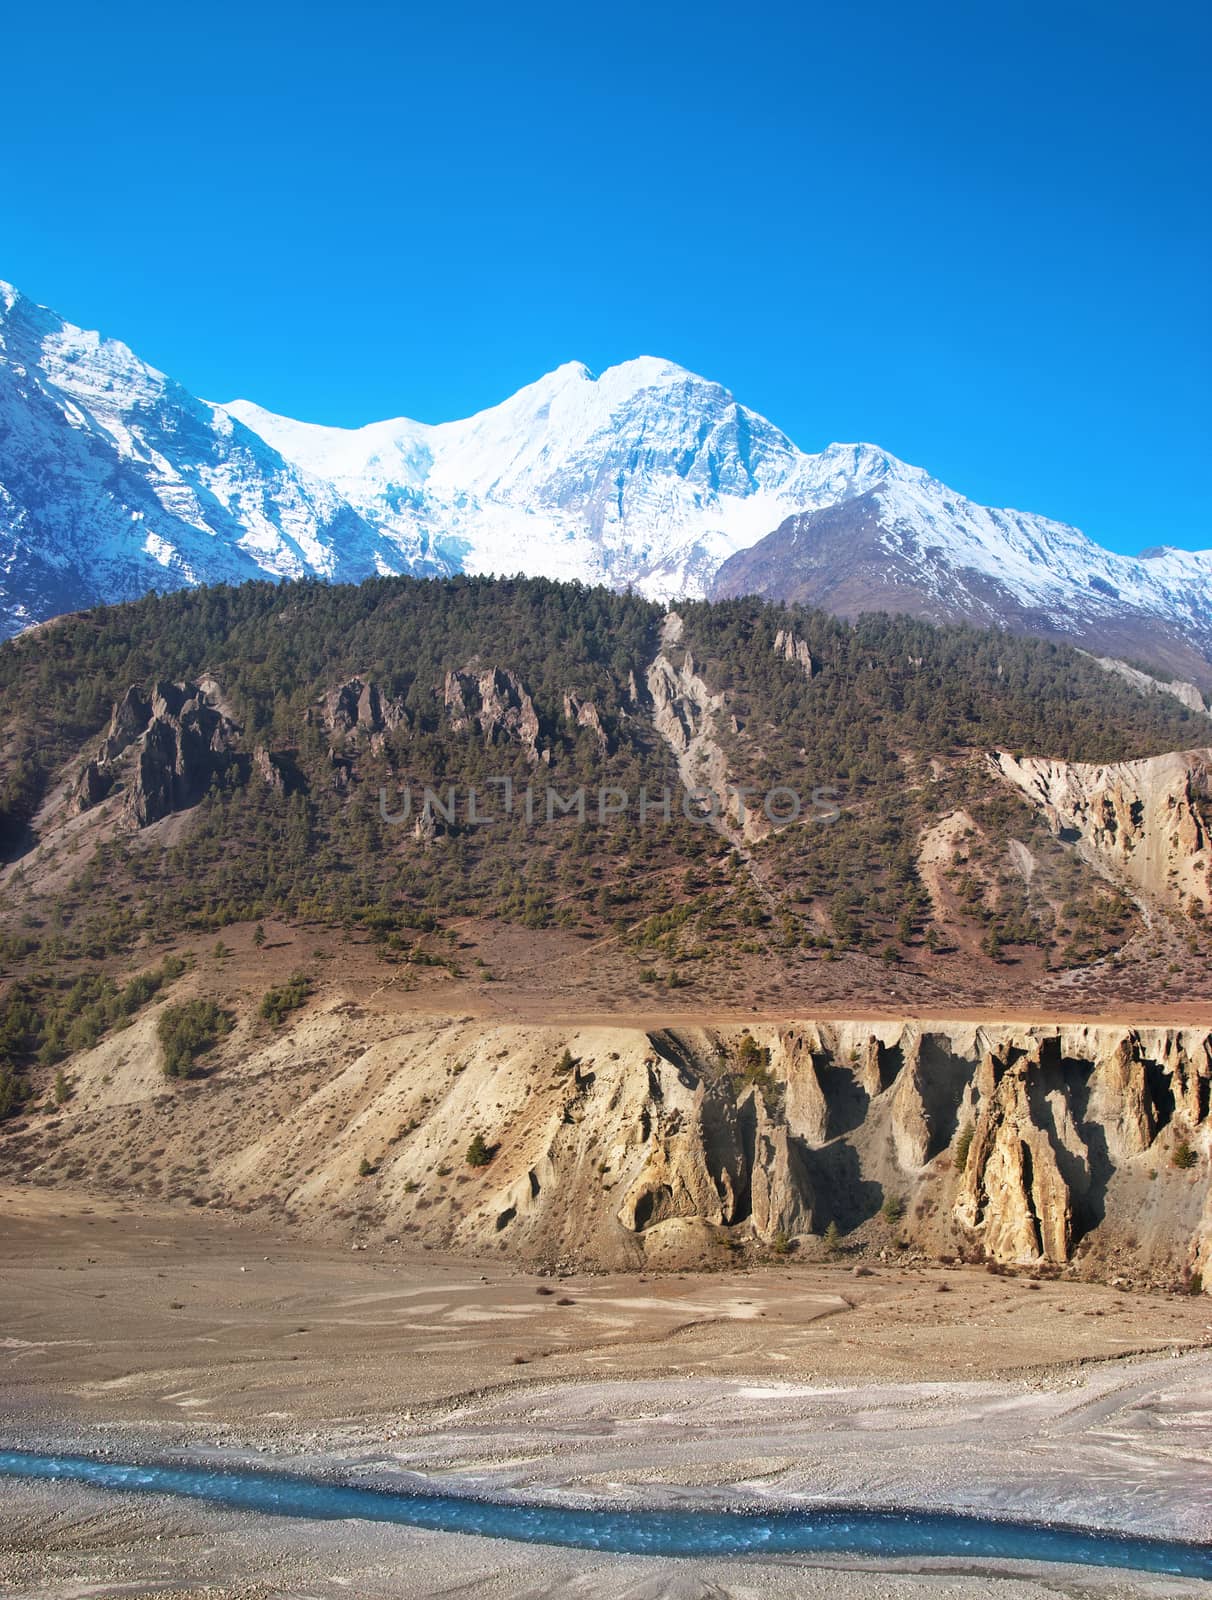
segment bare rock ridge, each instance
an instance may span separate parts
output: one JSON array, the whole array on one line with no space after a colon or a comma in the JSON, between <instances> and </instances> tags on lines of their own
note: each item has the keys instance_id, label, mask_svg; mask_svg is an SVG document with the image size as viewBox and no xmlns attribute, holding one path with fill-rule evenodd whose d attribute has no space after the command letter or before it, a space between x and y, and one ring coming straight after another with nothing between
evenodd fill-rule
<instances>
[{"instance_id":1,"label":"bare rock ridge","mask_svg":"<svg viewBox=\"0 0 1212 1600\"><path fill-rule=\"evenodd\" d=\"M129 780L123 807L124 818L134 827L144 827L197 803L214 777L233 761L242 731L221 706L221 693L212 679L194 683L156 683L146 697L132 686L114 708L108 730L95 756L86 762L72 793L73 810L88 810L107 797L124 775Z\"/></svg>"},{"instance_id":2,"label":"bare rock ridge","mask_svg":"<svg viewBox=\"0 0 1212 1600\"><path fill-rule=\"evenodd\" d=\"M522 744L532 764L550 763L550 749L540 749L540 721L531 697L514 672L489 665L482 669L469 668L447 672L443 690L443 704L453 732L465 732L477 726L487 747L499 740L515 739Z\"/></svg>"},{"instance_id":3,"label":"bare rock ridge","mask_svg":"<svg viewBox=\"0 0 1212 1600\"><path fill-rule=\"evenodd\" d=\"M1015 756L1001 750L990 754L990 767L1036 805L1057 835L1078 846L1088 858L1156 903L1168 903L1189 911L1194 905L1204 914L1212 909L1212 747L1103 766Z\"/></svg>"},{"instance_id":4,"label":"bare rock ridge","mask_svg":"<svg viewBox=\"0 0 1212 1600\"><path fill-rule=\"evenodd\" d=\"M799 665L810 680L813 676L816 669L808 646L805 640L799 638L789 629L780 629L776 634L774 645L775 651L788 661Z\"/></svg>"},{"instance_id":5,"label":"bare rock ridge","mask_svg":"<svg viewBox=\"0 0 1212 1600\"><path fill-rule=\"evenodd\" d=\"M1109 657L1092 657L1096 664L1129 684L1143 694L1161 694L1170 696L1189 709L1212 718L1212 706L1194 683L1158 677L1134 667L1123 661Z\"/></svg>"},{"instance_id":6,"label":"bare rock ridge","mask_svg":"<svg viewBox=\"0 0 1212 1600\"><path fill-rule=\"evenodd\" d=\"M646 677L654 727L676 759L680 781L689 796L702 796L702 806L710 806L718 831L733 843L759 838L770 829L761 813L746 810L743 820L740 799L730 792L727 757L719 741L722 719L727 715L724 697L713 692L697 670L693 653L681 647L683 621L676 612L669 612L663 624L659 649L648 669Z\"/></svg>"},{"instance_id":7,"label":"bare rock ridge","mask_svg":"<svg viewBox=\"0 0 1212 1600\"><path fill-rule=\"evenodd\" d=\"M496 1022L379 1016L347 1000L329 999L267 1039L250 1016L239 1022L204 1086L166 1094L155 1056L155 1010L70 1063L74 1095L49 1133L35 1119L0 1145L4 1169L41 1183L82 1162L122 1186L174 1193L175 1173L193 1171L192 1201L261 1214L322 1233L397 1238L472 1253L507 1251L516 1259L609 1265L704 1264L738 1249L819 1250L824 1236L859 1254L912 1252L1171 1286L1207 1285L1212 1252L1211 1151L1212 1032L1202 1029L801 1021L743 1027L526 1026ZM492 1150L488 1164L471 1169L463 1158L476 1131ZM137 1178L119 1155L132 1144L153 1154Z\"/></svg>"}]
</instances>

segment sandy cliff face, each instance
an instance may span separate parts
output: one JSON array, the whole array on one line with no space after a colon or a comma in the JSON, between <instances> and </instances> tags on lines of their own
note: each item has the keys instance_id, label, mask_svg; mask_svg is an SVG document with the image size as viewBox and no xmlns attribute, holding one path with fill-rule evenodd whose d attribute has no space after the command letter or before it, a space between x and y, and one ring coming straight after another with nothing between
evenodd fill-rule
<instances>
[{"instance_id":1,"label":"sandy cliff face","mask_svg":"<svg viewBox=\"0 0 1212 1600\"><path fill-rule=\"evenodd\" d=\"M527 1261L694 1265L769 1246L820 1252L827 1231L847 1248L893 1254L906 1250L1174 1284L1208 1272L1212 1250L1212 1203L1208 1199L1212 1034L1200 1029L796 1021L782 1026L671 1028L541 1026L382 1016L358 1003L329 998L277 1034L244 1016L205 1081L169 1087L158 1071L154 1007L133 1026L70 1062L71 1100L56 1116L31 1117L0 1140L0 1169L40 1183L79 1179L264 1215L316 1232L403 1239L473 1253L502 1251ZM492 1151L486 1166L466 1160L475 1133Z\"/></svg>"},{"instance_id":2,"label":"sandy cliff face","mask_svg":"<svg viewBox=\"0 0 1212 1600\"><path fill-rule=\"evenodd\" d=\"M1212 747L1103 766L1014 756L1002 750L989 755L990 767L1037 806L1058 835L1080 845L1089 858L1149 898L1188 909L1195 903L1205 912L1212 909Z\"/></svg>"}]
</instances>

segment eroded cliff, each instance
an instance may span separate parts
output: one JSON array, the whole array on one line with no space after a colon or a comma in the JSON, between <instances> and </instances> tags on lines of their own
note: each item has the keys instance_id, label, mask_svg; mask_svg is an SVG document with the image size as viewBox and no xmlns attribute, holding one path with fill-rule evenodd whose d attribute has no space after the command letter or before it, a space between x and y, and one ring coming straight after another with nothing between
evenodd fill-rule
<instances>
[{"instance_id":1,"label":"eroded cliff","mask_svg":"<svg viewBox=\"0 0 1212 1600\"><path fill-rule=\"evenodd\" d=\"M1058 836L1078 846L1087 858L1149 899L1203 915L1212 909L1212 748L1199 748L1135 761L1098 765L1015 756L1001 750L990 755L990 767L1026 796L1038 808Z\"/></svg>"},{"instance_id":2,"label":"eroded cliff","mask_svg":"<svg viewBox=\"0 0 1212 1600\"><path fill-rule=\"evenodd\" d=\"M244 1014L202 1082L168 1086L160 1073L153 1007L127 1030L71 1060L67 1105L30 1114L0 1140L0 1167L34 1182L85 1181L272 1217L317 1232L404 1239L467 1252L504 1251L527 1261L702 1265L754 1250L959 1256L1015 1266L1199 1287L1212 1259L1212 1204L1208 1197L1212 1036L1206 1029L847 1021L651 1029L388 1017L347 998L329 995L279 1032ZM473 1165L467 1153L479 1134L488 1159Z\"/></svg>"}]
</instances>

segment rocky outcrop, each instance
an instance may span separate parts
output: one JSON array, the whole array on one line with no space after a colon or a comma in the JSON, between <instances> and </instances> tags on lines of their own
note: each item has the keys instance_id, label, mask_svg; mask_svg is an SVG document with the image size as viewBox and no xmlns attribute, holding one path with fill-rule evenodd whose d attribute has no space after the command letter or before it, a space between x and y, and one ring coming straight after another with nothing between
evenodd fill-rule
<instances>
[{"instance_id":1,"label":"rocky outcrop","mask_svg":"<svg viewBox=\"0 0 1212 1600\"><path fill-rule=\"evenodd\" d=\"M386 732L411 725L404 701L385 696L374 681L356 676L328 692L321 705L322 723L328 731L337 736L366 737L375 742Z\"/></svg>"},{"instance_id":2,"label":"rocky outcrop","mask_svg":"<svg viewBox=\"0 0 1212 1600\"><path fill-rule=\"evenodd\" d=\"M288 788L286 771L283 763L265 747L259 747L253 752L252 769L255 775L272 790L283 795Z\"/></svg>"},{"instance_id":3,"label":"rocky outcrop","mask_svg":"<svg viewBox=\"0 0 1212 1600\"><path fill-rule=\"evenodd\" d=\"M753 1156L750 1179L750 1220L754 1236L765 1242L788 1240L820 1231L814 1220L815 1197L806 1156L786 1125L770 1118L760 1093L752 1096L755 1115Z\"/></svg>"},{"instance_id":4,"label":"rocky outcrop","mask_svg":"<svg viewBox=\"0 0 1212 1600\"><path fill-rule=\"evenodd\" d=\"M511 670L491 667L480 670L469 667L459 671L451 671L446 674L442 691L442 701L452 732L461 733L477 727L485 744L516 742L521 744L529 761L535 764L551 762L551 749L540 747L541 725L533 700L518 677Z\"/></svg>"},{"instance_id":5,"label":"rocky outcrop","mask_svg":"<svg viewBox=\"0 0 1212 1600\"><path fill-rule=\"evenodd\" d=\"M103 766L114 761L144 732L151 717L151 705L136 686L131 685L121 700L114 705L109 726L97 756L97 763Z\"/></svg>"},{"instance_id":6,"label":"rocky outcrop","mask_svg":"<svg viewBox=\"0 0 1212 1600\"><path fill-rule=\"evenodd\" d=\"M680 781L688 795L703 796L702 807L711 806L718 830L733 839L758 840L770 831L770 824L761 811L744 808L741 799L731 791L727 760L719 739L725 712L724 696L713 693L698 672L692 652L684 650L676 660L673 653L681 638L682 618L673 611L664 620L660 650L648 668L646 680L654 727L676 758Z\"/></svg>"},{"instance_id":7,"label":"rocky outcrop","mask_svg":"<svg viewBox=\"0 0 1212 1600\"><path fill-rule=\"evenodd\" d=\"M1057 836L1073 844L1104 871L1152 899L1190 910L1212 911L1212 746L1107 766L1017 757L1000 750L989 756L990 769L1022 793L1037 807Z\"/></svg>"},{"instance_id":8,"label":"rocky outcrop","mask_svg":"<svg viewBox=\"0 0 1212 1600\"><path fill-rule=\"evenodd\" d=\"M86 763L71 792L70 808L74 815L89 810L107 796L113 785L113 773L110 764L103 764L95 757Z\"/></svg>"},{"instance_id":9,"label":"rocky outcrop","mask_svg":"<svg viewBox=\"0 0 1212 1600\"><path fill-rule=\"evenodd\" d=\"M240 731L200 695L195 684L157 684L152 695L150 721L141 737L134 778L126 804L126 815L137 827L144 827L200 801L215 774L227 766Z\"/></svg>"},{"instance_id":10,"label":"rocky outcrop","mask_svg":"<svg viewBox=\"0 0 1212 1600\"><path fill-rule=\"evenodd\" d=\"M650 1066L650 1095L640 1119L645 1160L623 1197L617 1219L637 1234L676 1218L721 1228L745 1226L762 1240L811 1232L813 1195L806 1169L785 1125L771 1115L760 1092L751 1088L738 1098L727 1080L697 1078L682 1064L671 1073L667 1063Z\"/></svg>"},{"instance_id":11,"label":"rocky outcrop","mask_svg":"<svg viewBox=\"0 0 1212 1600\"><path fill-rule=\"evenodd\" d=\"M807 643L788 629L780 629L776 634L774 645L775 652L791 663L799 666L810 680L816 669Z\"/></svg>"},{"instance_id":12,"label":"rocky outcrop","mask_svg":"<svg viewBox=\"0 0 1212 1600\"><path fill-rule=\"evenodd\" d=\"M939 1219L923 1230L911 1219L899 1224L909 1239L927 1249L953 1248L1008 1265L1065 1264L1101 1233L1137 1227L1135 1215L1114 1218L1110 1190L1146 1182L1175 1264L1207 1248L1166 1215L1167 1179L1179 1180L1170 1160L1171 1118L1180 1113L1192 1128L1207 1130L1212 1036L1195 1031L1097 1029L956 1029L804 1023L752 1034L767 1040L770 1088L744 1083L733 1070L741 1040L718 1034L667 1033L651 1036L658 1049L622 1085L595 1066L593 1092L577 1091L575 1116L563 1106L559 1124L576 1123L581 1141L594 1132L611 1153L604 1171L628 1175L614 1217L628 1233L646 1241L675 1229L729 1230L765 1242L818 1235L831 1220L846 1234L877 1225L882 1199L908 1191L923 1198L920 1215ZM556 1138L538 1161L553 1175L567 1170ZM1144 1118L1125 1144L1116 1129L1135 1106ZM600 1095L623 1125L602 1129ZM534 1195L516 1207L520 1215L538 1203Z\"/></svg>"},{"instance_id":13,"label":"rocky outcrop","mask_svg":"<svg viewBox=\"0 0 1212 1600\"><path fill-rule=\"evenodd\" d=\"M240 738L240 727L214 702L221 697L217 684L209 677L198 683L156 682L148 694L133 685L114 706L108 728L95 757L86 762L70 793L70 808L77 813L90 809L108 796L123 777L127 785L122 817L132 826L141 828L198 803L215 775L233 762Z\"/></svg>"},{"instance_id":14,"label":"rocky outcrop","mask_svg":"<svg viewBox=\"0 0 1212 1600\"><path fill-rule=\"evenodd\" d=\"M548 1106L527 1146L523 1167L486 1204L494 1233L507 1237L511 1249L541 1248L555 1236L614 1240L614 1250L666 1257L727 1231L765 1241L806 1235L812 1231L814 1196L804 1154L785 1122L754 1085L738 1088L723 1066L719 1040L707 1034L640 1036L625 1029L579 1035L569 1043L580 1051L571 1068L556 1062ZM541 1067L530 1070L534 1094L543 1095Z\"/></svg>"},{"instance_id":15,"label":"rocky outcrop","mask_svg":"<svg viewBox=\"0 0 1212 1600\"><path fill-rule=\"evenodd\" d=\"M611 753L611 745L596 707L592 701L581 699L577 694L566 690L563 697L563 712L565 719L574 724L577 728L588 730L595 742L600 755L605 756Z\"/></svg>"},{"instance_id":16,"label":"rocky outcrop","mask_svg":"<svg viewBox=\"0 0 1212 1600\"><path fill-rule=\"evenodd\" d=\"M73 1099L52 1125L30 1124L48 1167L109 1159L110 1173L127 1171L115 1154L137 1145L146 1156L139 1183L189 1167L206 1178L200 1199L338 1231L356 1211L359 1230L467 1252L504 1251L518 1261L576 1260L611 1266L722 1261L721 1248L793 1248L811 1257L831 1223L856 1256L904 1247L924 1253L1176 1287L1196 1273L1212 1288L1212 1204L1208 1197L1212 1036L1207 1030L806 1020L745 1028L514 1025L495 1020L442 1021L375 1011L364 995L296 1018L269 1041L246 1032L208 1080L205 1101L180 1105L167 1121L154 1103L164 1084L155 1067L154 1015L70 1063ZM487 1166L472 1168L464 1159L476 1131L494 1152ZM358 1169L365 1156L377 1166L373 1184ZM27 1159L8 1134L0 1149Z\"/></svg>"},{"instance_id":17,"label":"rocky outcrop","mask_svg":"<svg viewBox=\"0 0 1212 1600\"><path fill-rule=\"evenodd\" d=\"M1071 1192L1061 1172L1054 1143L1037 1119L1030 1084L1031 1063L1025 1060L1012 1066L992 1052L983 1058L979 1075L980 1105L955 1205L956 1217L989 1257L999 1262L1030 1263L1043 1260L1061 1264L1068 1261L1073 1240L1073 1208Z\"/></svg>"},{"instance_id":18,"label":"rocky outcrop","mask_svg":"<svg viewBox=\"0 0 1212 1600\"><path fill-rule=\"evenodd\" d=\"M1162 694L1171 697L1189 709L1203 715L1212 716L1212 710L1198 687L1194 684L1173 679L1163 679L1137 669L1120 660L1109 657L1092 657L1096 664L1106 671L1119 677L1141 693L1153 695Z\"/></svg>"},{"instance_id":19,"label":"rocky outcrop","mask_svg":"<svg viewBox=\"0 0 1212 1600\"><path fill-rule=\"evenodd\" d=\"M830 1058L815 1028L803 1031L789 1029L780 1040L779 1060L784 1076L786 1113L789 1123L812 1145L824 1144L829 1137L830 1106L819 1071Z\"/></svg>"},{"instance_id":20,"label":"rocky outcrop","mask_svg":"<svg viewBox=\"0 0 1212 1600\"><path fill-rule=\"evenodd\" d=\"M967 1150L953 1211L967 1236L990 1258L1011 1264L1041 1260L1061 1264L1114 1223L1138 1248L1137 1229L1168 1234L1173 1260L1181 1260L1183 1218L1190 1208L1170 1191L1183 1170L1173 1159L1181 1128L1206 1143L1212 1078L1212 1035L1197 1030L1070 1028L1028 1031L1017 1037L1004 1031L984 1054L965 1108ZM1116 1195L1126 1210L1117 1220L1113 1215Z\"/></svg>"}]
</instances>

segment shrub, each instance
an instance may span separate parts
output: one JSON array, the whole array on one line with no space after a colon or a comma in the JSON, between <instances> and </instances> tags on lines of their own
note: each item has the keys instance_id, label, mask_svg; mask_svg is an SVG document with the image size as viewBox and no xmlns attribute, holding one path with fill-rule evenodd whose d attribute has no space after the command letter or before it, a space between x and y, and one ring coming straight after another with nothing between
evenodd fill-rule
<instances>
[{"instance_id":1,"label":"shrub","mask_svg":"<svg viewBox=\"0 0 1212 1600\"><path fill-rule=\"evenodd\" d=\"M0 1121L18 1110L26 1098L28 1091L23 1079L10 1067L0 1067Z\"/></svg>"},{"instance_id":2,"label":"shrub","mask_svg":"<svg viewBox=\"0 0 1212 1600\"><path fill-rule=\"evenodd\" d=\"M372 1175L377 1171L377 1167L364 1155L360 1160L358 1172L360 1177L366 1177Z\"/></svg>"},{"instance_id":3,"label":"shrub","mask_svg":"<svg viewBox=\"0 0 1212 1600\"><path fill-rule=\"evenodd\" d=\"M477 1132L473 1137L468 1147L465 1159L468 1166L475 1168L486 1166L492 1159L494 1151L485 1141L482 1134Z\"/></svg>"},{"instance_id":4,"label":"shrub","mask_svg":"<svg viewBox=\"0 0 1212 1600\"><path fill-rule=\"evenodd\" d=\"M904 1214L906 1209L904 1200L901 1196L887 1195L884 1200L881 1210L881 1214L886 1224L893 1225L900 1221Z\"/></svg>"},{"instance_id":5,"label":"shrub","mask_svg":"<svg viewBox=\"0 0 1212 1600\"><path fill-rule=\"evenodd\" d=\"M263 997L259 1009L259 1015L274 1026L280 1025L291 1012L302 1007L312 992L312 982L305 974L296 973L284 984L269 989Z\"/></svg>"},{"instance_id":6,"label":"shrub","mask_svg":"<svg viewBox=\"0 0 1212 1600\"><path fill-rule=\"evenodd\" d=\"M959 1134L956 1147L955 1164L956 1171L962 1173L966 1168L974 1134L974 1130L971 1124L966 1124Z\"/></svg>"},{"instance_id":7,"label":"shrub","mask_svg":"<svg viewBox=\"0 0 1212 1600\"><path fill-rule=\"evenodd\" d=\"M784 1084L775 1077L770 1067L770 1049L758 1045L752 1035L745 1034L738 1049L738 1064L728 1074L733 1093L739 1096L750 1085L760 1091L768 1107L775 1112L781 1110L784 1092Z\"/></svg>"},{"instance_id":8,"label":"shrub","mask_svg":"<svg viewBox=\"0 0 1212 1600\"><path fill-rule=\"evenodd\" d=\"M1198 1161L1198 1154L1186 1139L1182 1139L1176 1147L1172 1155L1172 1165L1179 1170L1188 1170L1194 1167Z\"/></svg>"},{"instance_id":9,"label":"shrub","mask_svg":"<svg viewBox=\"0 0 1212 1600\"><path fill-rule=\"evenodd\" d=\"M163 1053L163 1069L166 1076L184 1078L193 1076L197 1058L211 1049L219 1040L231 1031L233 1020L230 1014L208 1000L196 999L180 1004L166 1006L156 1026Z\"/></svg>"}]
</instances>

